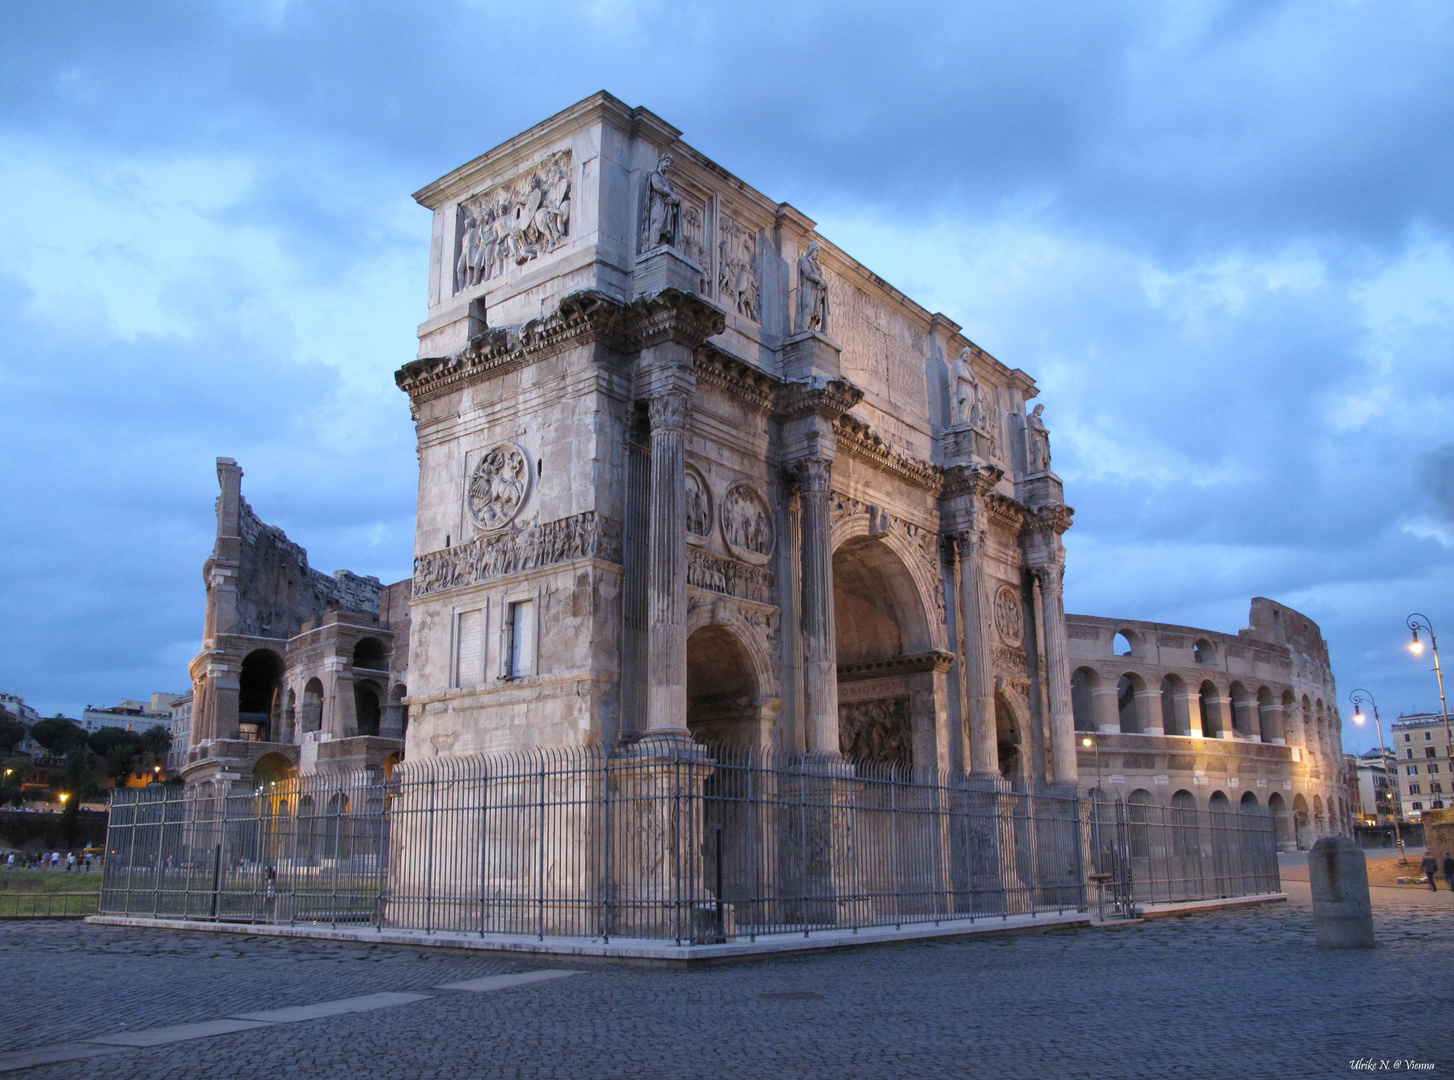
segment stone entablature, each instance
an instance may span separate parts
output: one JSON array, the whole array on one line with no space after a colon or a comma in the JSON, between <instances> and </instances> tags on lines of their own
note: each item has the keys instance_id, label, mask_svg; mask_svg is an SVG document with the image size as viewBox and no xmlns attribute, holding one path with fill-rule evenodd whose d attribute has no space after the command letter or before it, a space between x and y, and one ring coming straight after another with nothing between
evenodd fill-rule
<instances>
[{"instance_id":1,"label":"stone entablature","mask_svg":"<svg viewBox=\"0 0 1454 1080\"><path fill-rule=\"evenodd\" d=\"M1341 726L1325 644L1311 619L1260 597L1253 602L1251 626L1234 635L1179 625L1078 615L1066 616L1072 677L1072 710L1078 737L1093 742L1079 751L1082 776L1099 775L1107 788L1123 795L1139 792L1162 802L1177 794L1205 806L1218 800L1267 806L1284 816L1282 842L1305 845L1318 834L1348 831L1351 819L1342 777Z\"/></svg>"}]
</instances>

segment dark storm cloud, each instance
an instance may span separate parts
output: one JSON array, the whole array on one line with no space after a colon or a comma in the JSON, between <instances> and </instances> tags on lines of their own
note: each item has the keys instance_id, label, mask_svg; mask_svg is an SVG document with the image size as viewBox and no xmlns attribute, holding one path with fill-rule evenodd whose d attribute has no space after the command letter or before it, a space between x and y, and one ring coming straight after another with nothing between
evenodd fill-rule
<instances>
[{"instance_id":1,"label":"dark storm cloud","mask_svg":"<svg viewBox=\"0 0 1454 1080\"><path fill-rule=\"evenodd\" d=\"M11 177L0 222L0 410L23 451L4 466L13 512L0 530L6 593L22 616L3 637L13 659L0 678L57 708L178 684L201 620L197 572L210 540L213 456L241 459L250 501L309 548L316 566L407 575L414 476L407 413L390 380L422 315L428 220L407 193L557 110L603 87L681 127L687 140L772 197L793 202L887 279L958 319L981 345L1039 378L1069 499L1077 507L1068 598L1077 609L1237 628L1255 592L1303 606L1330 634L1342 678L1385 678L1396 707L1426 707L1423 671L1408 671L1380 627L1454 598L1454 457L1444 444L1454 400L1450 173L1454 173L1454 8L1423 3L1291 2L947 4L480 3L13 4L0 45L0 134Z\"/></svg>"}]
</instances>

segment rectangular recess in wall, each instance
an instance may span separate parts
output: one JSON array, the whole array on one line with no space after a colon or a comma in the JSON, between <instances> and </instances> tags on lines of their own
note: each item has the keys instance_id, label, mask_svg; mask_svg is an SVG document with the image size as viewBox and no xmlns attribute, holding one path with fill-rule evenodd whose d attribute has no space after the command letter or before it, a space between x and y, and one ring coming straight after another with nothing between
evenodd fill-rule
<instances>
[{"instance_id":1,"label":"rectangular recess in wall","mask_svg":"<svg viewBox=\"0 0 1454 1080\"><path fill-rule=\"evenodd\" d=\"M480 610L458 612L456 618L455 687L466 687L478 685L482 680L483 670L484 612Z\"/></svg>"}]
</instances>

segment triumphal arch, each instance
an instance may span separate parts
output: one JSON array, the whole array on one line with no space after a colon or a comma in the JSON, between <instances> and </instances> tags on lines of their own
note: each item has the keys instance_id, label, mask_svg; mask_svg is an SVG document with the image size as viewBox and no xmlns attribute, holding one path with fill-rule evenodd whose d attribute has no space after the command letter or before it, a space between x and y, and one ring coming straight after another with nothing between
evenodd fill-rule
<instances>
[{"instance_id":1,"label":"triumphal arch","mask_svg":"<svg viewBox=\"0 0 1454 1080\"><path fill-rule=\"evenodd\" d=\"M924 309L818 233L807 215L756 190L693 149L668 122L602 93L577 104L427 186L415 197L433 212L428 319L420 328L419 358L396 373L417 424L420 477L409 639L406 758L506 752L531 746L615 746L659 739L723 743L966 772L989 783L1074 784L1077 753L1062 587L1064 530L1071 525L1032 378L978 348L949 317Z\"/></svg>"}]
</instances>

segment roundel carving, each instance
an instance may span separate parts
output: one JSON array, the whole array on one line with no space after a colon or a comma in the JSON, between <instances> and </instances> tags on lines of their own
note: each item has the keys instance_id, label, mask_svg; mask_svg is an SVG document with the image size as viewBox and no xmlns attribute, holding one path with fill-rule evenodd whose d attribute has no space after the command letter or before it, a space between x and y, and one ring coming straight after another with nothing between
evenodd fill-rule
<instances>
[{"instance_id":1,"label":"roundel carving","mask_svg":"<svg viewBox=\"0 0 1454 1080\"><path fill-rule=\"evenodd\" d=\"M1010 644L1018 644L1023 640L1024 628L1023 606L1021 598L1015 589L1007 585L1002 585L996 592L994 600L994 620L996 629L1004 640Z\"/></svg>"},{"instance_id":2,"label":"roundel carving","mask_svg":"<svg viewBox=\"0 0 1454 1080\"><path fill-rule=\"evenodd\" d=\"M530 458L519 446L511 443L500 443L484 452L468 478L467 507L472 518L481 529L488 532L502 528L517 516L529 496L532 474Z\"/></svg>"},{"instance_id":3,"label":"roundel carving","mask_svg":"<svg viewBox=\"0 0 1454 1080\"><path fill-rule=\"evenodd\" d=\"M719 510L722 537L732 555L742 560L760 565L768 562L774 547L774 533L770 510L764 497L750 484L742 482L732 486L721 499Z\"/></svg>"}]
</instances>

